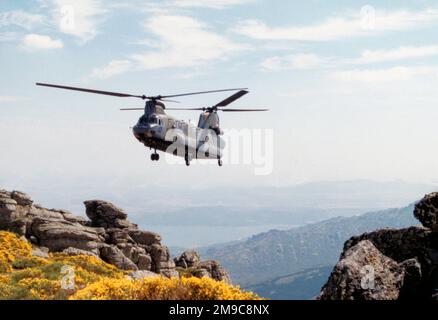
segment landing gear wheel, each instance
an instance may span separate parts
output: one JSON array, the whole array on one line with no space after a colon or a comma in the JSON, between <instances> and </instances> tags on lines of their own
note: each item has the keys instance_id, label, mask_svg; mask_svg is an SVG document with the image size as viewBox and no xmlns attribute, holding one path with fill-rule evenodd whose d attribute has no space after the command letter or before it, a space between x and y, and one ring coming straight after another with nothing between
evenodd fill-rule
<instances>
[{"instance_id":1,"label":"landing gear wheel","mask_svg":"<svg viewBox=\"0 0 438 320\"><path fill-rule=\"evenodd\" d=\"M155 153L151 154L151 160L154 161L158 161L159 159L159 154Z\"/></svg>"},{"instance_id":2,"label":"landing gear wheel","mask_svg":"<svg viewBox=\"0 0 438 320\"><path fill-rule=\"evenodd\" d=\"M218 159L218 163L219 167L222 167L223 165L223 161L220 159Z\"/></svg>"},{"instance_id":3,"label":"landing gear wheel","mask_svg":"<svg viewBox=\"0 0 438 320\"><path fill-rule=\"evenodd\" d=\"M190 163L191 159L190 155L186 154L185 156L185 160L186 166L190 166Z\"/></svg>"}]
</instances>

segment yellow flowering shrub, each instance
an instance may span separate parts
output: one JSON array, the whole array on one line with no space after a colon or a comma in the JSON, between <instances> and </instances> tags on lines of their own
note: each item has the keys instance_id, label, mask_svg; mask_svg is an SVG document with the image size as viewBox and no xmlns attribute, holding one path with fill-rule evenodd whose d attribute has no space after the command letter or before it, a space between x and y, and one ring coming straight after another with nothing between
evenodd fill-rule
<instances>
[{"instance_id":1,"label":"yellow flowering shrub","mask_svg":"<svg viewBox=\"0 0 438 320\"><path fill-rule=\"evenodd\" d=\"M12 300L34 299L41 300L71 299L86 300L182 300L226 300L230 299L245 300L260 299L256 295L250 292L243 292L239 287L231 285L208 278L199 279L191 277L189 273L180 279L176 278L171 279L163 277L149 278L141 280L131 280L126 277L127 273L93 256L69 256L61 253L50 254L48 259L41 258L32 256L32 246L12 233L0 231L0 301L5 299ZM70 275L74 278L68 290L60 284Z\"/></svg>"},{"instance_id":2,"label":"yellow flowering shrub","mask_svg":"<svg viewBox=\"0 0 438 320\"><path fill-rule=\"evenodd\" d=\"M22 240L16 235L10 232L0 231L0 272L8 272L12 271L12 265L16 258L23 257L30 257L32 253L32 248L30 244Z\"/></svg>"},{"instance_id":3,"label":"yellow flowering shrub","mask_svg":"<svg viewBox=\"0 0 438 320\"><path fill-rule=\"evenodd\" d=\"M94 299L99 300L256 300L261 298L251 292L244 292L237 286L233 286L223 282L219 282L209 278L174 278L156 277L133 281L126 279L105 279L88 286L74 295L69 299L90 300Z\"/></svg>"}]
</instances>

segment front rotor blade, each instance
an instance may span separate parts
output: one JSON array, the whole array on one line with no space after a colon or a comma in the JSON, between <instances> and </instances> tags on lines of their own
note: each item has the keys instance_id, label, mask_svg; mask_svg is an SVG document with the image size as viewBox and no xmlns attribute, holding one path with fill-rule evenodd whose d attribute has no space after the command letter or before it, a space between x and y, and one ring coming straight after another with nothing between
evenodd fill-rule
<instances>
[{"instance_id":1,"label":"front rotor blade","mask_svg":"<svg viewBox=\"0 0 438 320\"><path fill-rule=\"evenodd\" d=\"M215 107L224 107L230 104L248 93L250 91L242 90L234 94L226 99L215 105Z\"/></svg>"},{"instance_id":2,"label":"front rotor blade","mask_svg":"<svg viewBox=\"0 0 438 320\"><path fill-rule=\"evenodd\" d=\"M163 102L178 103L182 103L179 101L172 100L166 99L160 99L158 100Z\"/></svg>"},{"instance_id":3,"label":"front rotor blade","mask_svg":"<svg viewBox=\"0 0 438 320\"><path fill-rule=\"evenodd\" d=\"M164 98L162 99L168 98L179 97L192 95L196 95L214 93L221 92L234 91L243 90L247 90L247 88L237 88L235 89L228 89L216 90L208 91L196 92L179 94L173 95L159 96L159 99Z\"/></svg>"},{"instance_id":4,"label":"front rotor blade","mask_svg":"<svg viewBox=\"0 0 438 320\"><path fill-rule=\"evenodd\" d=\"M219 111L228 112L258 112L269 111L269 109L218 109Z\"/></svg>"},{"instance_id":5,"label":"front rotor blade","mask_svg":"<svg viewBox=\"0 0 438 320\"><path fill-rule=\"evenodd\" d=\"M97 90L91 89L74 87L58 85L42 83L36 83L36 85L41 86L56 88L61 89L71 90L84 92L98 94L113 96L120 97L134 97L144 99L148 98L144 96L134 95L123 93L114 92Z\"/></svg>"},{"instance_id":6,"label":"front rotor blade","mask_svg":"<svg viewBox=\"0 0 438 320\"><path fill-rule=\"evenodd\" d=\"M144 111L144 108L122 108L124 109L119 109L122 111Z\"/></svg>"},{"instance_id":7,"label":"front rotor blade","mask_svg":"<svg viewBox=\"0 0 438 320\"><path fill-rule=\"evenodd\" d=\"M203 111L206 109L202 108L166 108L166 110L188 110Z\"/></svg>"}]
</instances>

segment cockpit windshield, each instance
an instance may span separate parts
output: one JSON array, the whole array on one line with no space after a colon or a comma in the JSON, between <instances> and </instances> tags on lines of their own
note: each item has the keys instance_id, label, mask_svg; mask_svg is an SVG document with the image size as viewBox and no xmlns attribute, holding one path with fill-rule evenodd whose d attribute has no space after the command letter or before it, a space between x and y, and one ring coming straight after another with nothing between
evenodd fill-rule
<instances>
[{"instance_id":1,"label":"cockpit windshield","mask_svg":"<svg viewBox=\"0 0 438 320\"><path fill-rule=\"evenodd\" d=\"M152 124L159 124L159 118L157 116L153 115L149 117L149 123Z\"/></svg>"},{"instance_id":2,"label":"cockpit windshield","mask_svg":"<svg viewBox=\"0 0 438 320\"><path fill-rule=\"evenodd\" d=\"M141 124L145 125L150 124L156 124L160 125L161 123L161 122L160 118L155 115L151 115L147 116L148 115L144 115L140 117L138 123Z\"/></svg>"}]
</instances>

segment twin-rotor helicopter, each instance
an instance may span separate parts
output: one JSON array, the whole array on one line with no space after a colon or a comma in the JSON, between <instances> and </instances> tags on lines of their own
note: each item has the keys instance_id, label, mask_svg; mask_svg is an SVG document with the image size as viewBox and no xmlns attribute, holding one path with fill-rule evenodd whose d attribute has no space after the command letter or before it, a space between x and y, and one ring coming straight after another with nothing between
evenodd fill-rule
<instances>
[{"instance_id":1,"label":"twin-rotor helicopter","mask_svg":"<svg viewBox=\"0 0 438 320\"><path fill-rule=\"evenodd\" d=\"M268 109L234 109L226 107L249 92L246 88L216 90L166 95L148 96L106 91L43 83L37 83L35 85L77 91L119 97L128 97L139 98L146 101L144 108L125 108L121 111L132 111L141 110L145 112L132 129L135 138L149 148L154 151L151 155L151 161L158 161L160 157L157 150L185 158L185 162L188 167L192 159L217 159L219 167L223 165L222 159L225 143L221 136L225 133L220 127L219 112L255 112L268 111ZM235 93L224 100L210 107L194 108L166 108L163 102L178 102L168 99L186 96L235 91ZM201 111L197 126L166 114L165 110L182 110Z\"/></svg>"}]
</instances>

